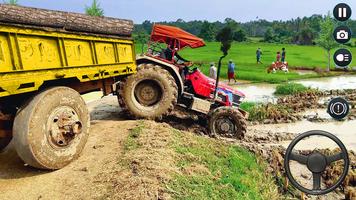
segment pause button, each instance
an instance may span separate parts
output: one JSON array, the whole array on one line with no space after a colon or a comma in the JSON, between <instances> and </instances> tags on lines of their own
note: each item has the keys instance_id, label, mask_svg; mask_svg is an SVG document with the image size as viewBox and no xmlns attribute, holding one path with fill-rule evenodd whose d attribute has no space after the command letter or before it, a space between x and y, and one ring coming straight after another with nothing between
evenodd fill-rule
<instances>
[{"instance_id":1,"label":"pause button","mask_svg":"<svg viewBox=\"0 0 356 200\"><path fill-rule=\"evenodd\" d=\"M344 21L348 20L351 16L352 15L352 11L349 5L348 5L344 3L341 3L337 5L334 9L333 13L335 18L339 21Z\"/></svg>"}]
</instances>

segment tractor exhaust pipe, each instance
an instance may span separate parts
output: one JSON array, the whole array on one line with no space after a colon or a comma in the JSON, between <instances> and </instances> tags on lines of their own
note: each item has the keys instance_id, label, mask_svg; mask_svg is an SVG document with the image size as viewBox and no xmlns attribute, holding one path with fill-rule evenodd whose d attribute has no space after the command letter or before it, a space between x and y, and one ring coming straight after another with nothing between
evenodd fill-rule
<instances>
[{"instance_id":1,"label":"tractor exhaust pipe","mask_svg":"<svg viewBox=\"0 0 356 200\"><path fill-rule=\"evenodd\" d=\"M219 84L221 69L222 61L227 55L228 54L224 54L224 55L220 57L218 64L218 68L216 81L215 86L214 97L216 100L217 96L217 92Z\"/></svg>"},{"instance_id":2,"label":"tractor exhaust pipe","mask_svg":"<svg viewBox=\"0 0 356 200\"><path fill-rule=\"evenodd\" d=\"M231 28L232 27L227 26L222 29L219 32L216 37L217 41L221 42L221 46L220 49L223 53L223 56L220 57L218 65L218 69L214 94L214 98L216 99L217 97L217 92L219 84L221 69L221 63L224 57L225 58L228 54L228 52L231 47L231 44L233 40L233 32Z\"/></svg>"}]
</instances>

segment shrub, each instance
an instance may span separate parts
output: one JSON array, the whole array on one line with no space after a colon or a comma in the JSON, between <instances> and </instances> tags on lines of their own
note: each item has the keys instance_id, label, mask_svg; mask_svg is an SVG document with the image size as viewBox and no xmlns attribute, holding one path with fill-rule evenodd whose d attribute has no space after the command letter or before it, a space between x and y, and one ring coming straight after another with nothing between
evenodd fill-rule
<instances>
[{"instance_id":1,"label":"shrub","mask_svg":"<svg viewBox=\"0 0 356 200\"><path fill-rule=\"evenodd\" d=\"M304 85L297 83L284 83L286 84L281 84L277 86L275 93L277 95L293 95L295 94L304 92L310 90L310 88L304 86Z\"/></svg>"},{"instance_id":2,"label":"shrub","mask_svg":"<svg viewBox=\"0 0 356 200\"><path fill-rule=\"evenodd\" d=\"M254 107L258 105L257 103L253 102L243 102L242 104L241 102L240 108L244 110L244 111L251 112Z\"/></svg>"}]
</instances>

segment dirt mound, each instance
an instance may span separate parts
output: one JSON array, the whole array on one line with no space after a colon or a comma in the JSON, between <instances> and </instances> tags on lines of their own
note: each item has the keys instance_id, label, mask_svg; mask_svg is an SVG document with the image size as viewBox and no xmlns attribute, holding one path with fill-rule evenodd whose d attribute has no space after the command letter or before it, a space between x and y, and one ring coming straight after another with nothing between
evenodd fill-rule
<instances>
[{"instance_id":1,"label":"dirt mound","mask_svg":"<svg viewBox=\"0 0 356 200\"><path fill-rule=\"evenodd\" d=\"M292 141L290 140L294 139L295 135L294 133L284 132L278 132L259 130L253 128L249 128L247 133L242 141L242 142L249 143L252 145L255 144L261 145L262 144L275 144L284 141Z\"/></svg>"},{"instance_id":2,"label":"dirt mound","mask_svg":"<svg viewBox=\"0 0 356 200\"><path fill-rule=\"evenodd\" d=\"M315 90L310 90L312 91L301 92L303 93L298 93L294 95L291 95L279 98L277 102L278 105L282 105L287 107L291 109L294 113L299 113L305 111L306 109L310 109L317 108L318 106L318 101L320 96L323 96L323 93Z\"/></svg>"},{"instance_id":3,"label":"dirt mound","mask_svg":"<svg viewBox=\"0 0 356 200\"><path fill-rule=\"evenodd\" d=\"M286 149L285 147L272 145L273 146L259 145L253 145L246 143L242 143L242 147L243 146L248 149L255 154L260 156L269 163L268 171L274 175L280 186L280 193L291 193L295 197L299 197L305 199L314 199L314 197L303 194L296 190L291 188L288 181L284 167L284 157ZM356 155L353 151L349 151L350 166L349 172L345 180L342 184L341 188L337 189L336 193L329 193L327 197L335 199L340 197L340 193L344 195L346 199L352 200L356 198ZM328 167L326 171L323 175L323 182L326 187L330 187L340 176L342 172L342 167L343 161L339 162L333 163L333 165ZM332 155L338 152L340 152L339 149L332 150L328 149L317 150L325 155ZM299 181L306 182L310 181L307 175L305 177L301 177ZM300 151L299 153L304 155L308 155L312 152L309 150L307 151Z\"/></svg>"},{"instance_id":4,"label":"dirt mound","mask_svg":"<svg viewBox=\"0 0 356 200\"><path fill-rule=\"evenodd\" d=\"M345 180L342 185L343 191L345 195L345 199L352 199L350 200L356 199L356 156L355 152L351 151L350 150L349 155L350 163L351 167L348 174L345 179ZM337 162L330 166L328 167L326 172L323 176L326 185L329 186L333 184L337 179L337 177L341 176L342 172L342 162ZM327 155L332 155L340 151L338 150L330 150L328 149L323 152Z\"/></svg>"},{"instance_id":5,"label":"dirt mound","mask_svg":"<svg viewBox=\"0 0 356 200\"><path fill-rule=\"evenodd\" d=\"M127 128L135 124L134 122L126 121L121 122L117 121L92 121L90 136L82 154L79 159L62 169L55 171L42 171L26 166L17 156L13 147L9 146L6 151L0 154L0 188L1 190L0 199L4 200L31 199L51 200L56 199L100 199L107 193L108 187L108 183L97 181L104 177L110 177L113 167L121 168L115 160L119 157L122 151L122 145L120 145L128 134Z\"/></svg>"},{"instance_id":6,"label":"dirt mound","mask_svg":"<svg viewBox=\"0 0 356 200\"><path fill-rule=\"evenodd\" d=\"M253 123L273 124L284 123L289 123L299 121L304 118L310 121L317 122L324 122L327 120L316 116L302 116L302 113L308 110L313 109L326 109L328 105L330 99L336 97L342 97L346 99L350 103L352 108L353 108L348 116L348 120L352 120L356 119L356 89L349 89L345 90L334 90L326 91L310 90L292 95L289 95L278 98L277 103L275 104L269 103L265 105L262 105L255 107L252 113L253 117Z\"/></svg>"},{"instance_id":7,"label":"dirt mound","mask_svg":"<svg viewBox=\"0 0 356 200\"><path fill-rule=\"evenodd\" d=\"M123 164L124 170L115 172L116 168L113 169L112 178L108 180L112 184L113 188L109 195L111 199L170 199L170 196L166 188L162 187L162 185L166 185L169 181L171 179L170 174L178 169L174 167L175 160L174 158L175 154L172 150L166 147L171 143L172 143L169 130L171 128L166 124L156 124L155 122L147 121L141 121L135 128L131 129L128 141L125 145L125 155L116 161ZM143 122L145 134L142 134Z\"/></svg>"},{"instance_id":8,"label":"dirt mound","mask_svg":"<svg viewBox=\"0 0 356 200\"><path fill-rule=\"evenodd\" d=\"M177 107L176 107L174 111L168 116L160 121L168 124L174 128L183 131L191 132L200 135L208 135L209 133L207 126L207 120L206 116L197 114L190 111L184 110L183 108Z\"/></svg>"}]
</instances>

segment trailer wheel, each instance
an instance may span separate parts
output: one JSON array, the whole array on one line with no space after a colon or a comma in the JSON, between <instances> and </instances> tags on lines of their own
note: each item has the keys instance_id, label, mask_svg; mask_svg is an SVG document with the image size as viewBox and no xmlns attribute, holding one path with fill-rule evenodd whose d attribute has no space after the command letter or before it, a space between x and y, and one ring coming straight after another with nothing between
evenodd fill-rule
<instances>
[{"instance_id":1,"label":"trailer wheel","mask_svg":"<svg viewBox=\"0 0 356 200\"><path fill-rule=\"evenodd\" d=\"M230 107L219 107L212 111L209 115L208 125L210 133L213 135L218 135L223 137L232 138L243 139L246 132L247 126L246 121L244 117L236 108Z\"/></svg>"},{"instance_id":2,"label":"trailer wheel","mask_svg":"<svg viewBox=\"0 0 356 200\"><path fill-rule=\"evenodd\" d=\"M167 71L158 66L150 64L144 64L139 67L139 70L137 74L129 76L125 81L121 82L120 86L120 90L118 95L120 95L119 100L120 105L124 107L124 110L128 110L135 118L158 119L172 111L177 101L178 89L174 79Z\"/></svg>"},{"instance_id":3,"label":"trailer wheel","mask_svg":"<svg viewBox=\"0 0 356 200\"><path fill-rule=\"evenodd\" d=\"M16 150L23 161L31 166L42 169L58 169L62 168L78 157L82 151L87 141L89 134L90 117L85 103L78 92L68 87L54 87L41 92L23 106L18 112L14 120L13 133L13 138Z\"/></svg>"}]
</instances>

